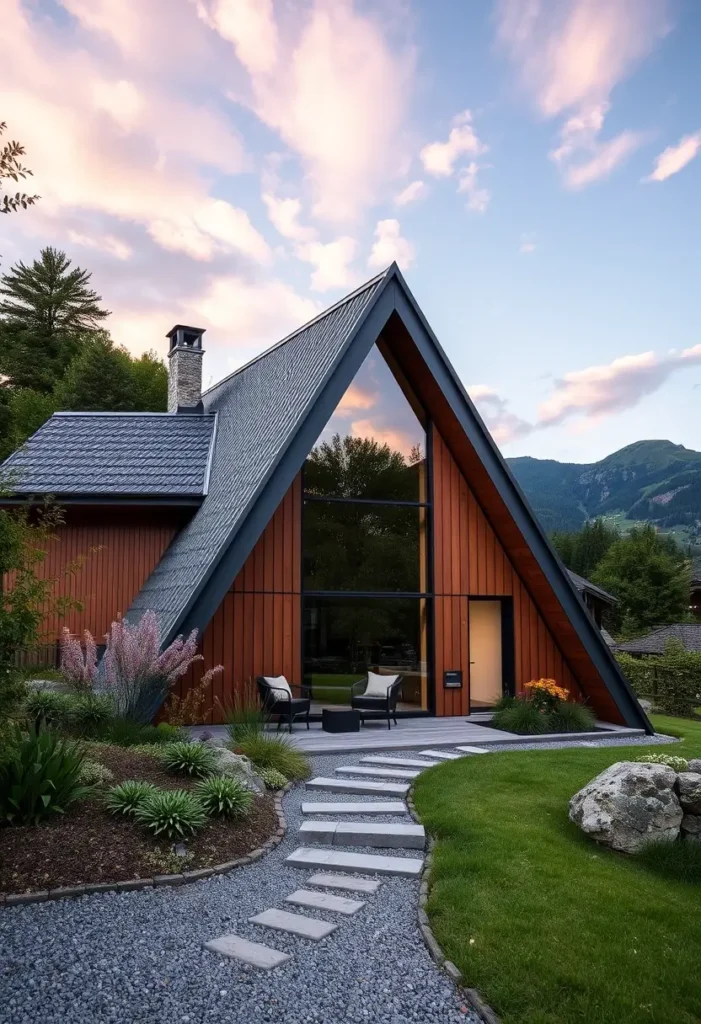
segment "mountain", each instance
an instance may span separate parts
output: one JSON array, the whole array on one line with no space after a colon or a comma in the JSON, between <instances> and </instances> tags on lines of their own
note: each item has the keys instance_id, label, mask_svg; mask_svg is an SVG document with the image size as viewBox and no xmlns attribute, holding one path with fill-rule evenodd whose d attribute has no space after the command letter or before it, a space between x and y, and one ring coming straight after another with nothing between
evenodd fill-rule
<instances>
[{"instance_id":1,"label":"mountain","mask_svg":"<svg viewBox=\"0 0 701 1024\"><path fill-rule=\"evenodd\" d=\"M649 521L666 531L671 530L683 540L701 539L701 453L665 440L646 440L631 444L595 463L589 464L564 463L527 457L512 458L507 461L546 530L576 530L588 519L600 517L612 518L623 527L637 521Z\"/></svg>"}]
</instances>

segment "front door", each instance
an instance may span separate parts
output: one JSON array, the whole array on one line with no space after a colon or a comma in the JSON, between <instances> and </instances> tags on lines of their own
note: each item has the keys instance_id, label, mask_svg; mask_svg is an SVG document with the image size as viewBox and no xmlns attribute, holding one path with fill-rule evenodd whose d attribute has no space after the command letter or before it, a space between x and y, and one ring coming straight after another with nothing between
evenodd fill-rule
<instances>
[{"instance_id":1,"label":"front door","mask_svg":"<svg viewBox=\"0 0 701 1024\"><path fill-rule=\"evenodd\" d=\"M493 707L503 694L502 637L502 603L496 600L469 600L469 656L470 660L469 689L470 712Z\"/></svg>"}]
</instances>

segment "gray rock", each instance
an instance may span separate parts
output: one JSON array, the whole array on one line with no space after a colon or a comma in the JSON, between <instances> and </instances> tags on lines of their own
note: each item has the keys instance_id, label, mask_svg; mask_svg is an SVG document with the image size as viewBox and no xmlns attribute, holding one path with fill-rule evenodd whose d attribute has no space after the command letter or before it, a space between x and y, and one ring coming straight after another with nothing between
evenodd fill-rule
<instances>
[{"instance_id":1,"label":"gray rock","mask_svg":"<svg viewBox=\"0 0 701 1024\"><path fill-rule=\"evenodd\" d=\"M697 814L686 814L682 820L681 829L684 840L692 840L701 842L701 815Z\"/></svg>"},{"instance_id":2,"label":"gray rock","mask_svg":"<svg viewBox=\"0 0 701 1024\"><path fill-rule=\"evenodd\" d=\"M679 773L677 777L677 789L681 805L685 812L692 815L701 815L701 774L690 771Z\"/></svg>"},{"instance_id":3,"label":"gray rock","mask_svg":"<svg viewBox=\"0 0 701 1024\"><path fill-rule=\"evenodd\" d=\"M595 840L623 852L634 853L651 840L674 841L679 835L683 812L675 790L676 773L666 765L634 762L619 762L608 768L571 798L569 818Z\"/></svg>"},{"instance_id":4,"label":"gray rock","mask_svg":"<svg viewBox=\"0 0 701 1024\"><path fill-rule=\"evenodd\" d=\"M225 747L218 744L210 744L215 752L218 760L217 769L220 774L234 777L240 779L250 791L263 795L266 791L265 783L255 771L251 761L243 755L236 754Z\"/></svg>"},{"instance_id":5,"label":"gray rock","mask_svg":"<svg viewBox=\"0 0 701 1024\"><path fill-rule=\"evenodd\" d=\"M701 759L690 759L688 762L688 771L693 773L697 773L701 774Z\"/></svg>"}]
</instances>

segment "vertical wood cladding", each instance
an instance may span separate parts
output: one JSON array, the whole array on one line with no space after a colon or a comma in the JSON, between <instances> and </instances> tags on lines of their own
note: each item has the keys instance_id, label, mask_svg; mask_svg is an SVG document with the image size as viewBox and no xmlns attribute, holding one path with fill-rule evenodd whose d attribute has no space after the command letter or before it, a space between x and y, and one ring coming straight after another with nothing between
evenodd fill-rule
<instances>
[{"instance_id":1,"label":"vertical wood cladding","mask_svg":"<svg viewBox=\"0 0 701 1024\"><path fill-rule=\"evenodd\" d=\"M544 676L553 678L578 695L579 688L553 637L438 431L433 429L433 511L434 515L435 665L436 694L435 707L436 715L462 715L469 711L469 647L468 596L509 597L513 601L516 692L520 692L527 681ZM443 670L462 669L464 684L462 690L443 690Z\"/></svg>"},{"instance_id":2,"label":"vertical wood cladding","mask_svg":"<svg viewBox=\"0 0 701 1024\"><path fill-rule=\"evenodd\" d=\"M222 664L225 670L215 677L208 703L214 707L208 721L221 722L221 705L232 702L235 691L240 693L249 679L253 684L257 675L285 675L292 684L301 685L301 473L289 489L204 632L201 650L205 660L185 676L177 691L182 695L207 669Z\"/></svg>"}]
</instances>

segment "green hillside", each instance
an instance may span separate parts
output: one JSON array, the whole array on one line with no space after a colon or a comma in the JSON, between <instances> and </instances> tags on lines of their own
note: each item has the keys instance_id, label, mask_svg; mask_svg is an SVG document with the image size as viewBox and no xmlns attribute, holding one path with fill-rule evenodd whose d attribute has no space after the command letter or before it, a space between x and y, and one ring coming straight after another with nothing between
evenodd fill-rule
<instances>
[{"instance_id":1,"label":"green hillside","mask_svg":"<svg viewBox=\"0 0 701 1024\"><path fill-rule=\"evenodd\" d=\"M681 541L701 541L701 453L664 440L638 441L593 464L560 463L556 461L522 457L507 460L546 530L573 530L579 528L587 518L609 517L624 529L633 522L650 521L663 530L675 533Z\"/></svg>"}]
</instances>

